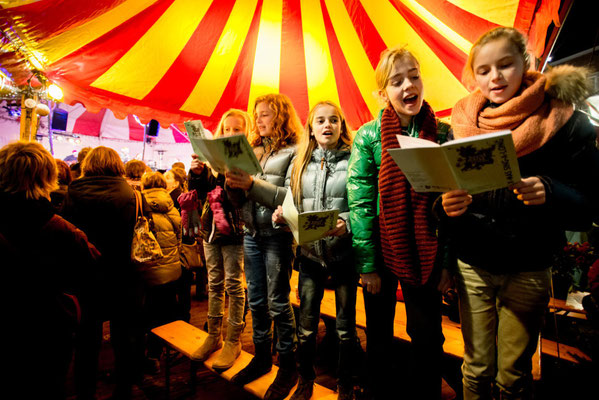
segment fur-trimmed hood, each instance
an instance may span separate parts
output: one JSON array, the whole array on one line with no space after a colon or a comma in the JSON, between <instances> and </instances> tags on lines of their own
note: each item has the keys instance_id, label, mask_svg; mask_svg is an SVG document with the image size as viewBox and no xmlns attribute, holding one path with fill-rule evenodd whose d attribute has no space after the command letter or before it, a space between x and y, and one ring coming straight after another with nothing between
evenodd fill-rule
<instances>
[{"instance_id":1,"label":"fur-trimmed hood","mask_svg":"<svg viewBox=\"0 0 599 400\"><path fill-rule=\"evenodd\" d=\"M590 92L587 79L589 72L588 68L574 66L565 64L548 69L544 74L546 78L545 91L550 96L568 103L575 104L579 103L589 96Z\"/></svg>"}]
</instances>

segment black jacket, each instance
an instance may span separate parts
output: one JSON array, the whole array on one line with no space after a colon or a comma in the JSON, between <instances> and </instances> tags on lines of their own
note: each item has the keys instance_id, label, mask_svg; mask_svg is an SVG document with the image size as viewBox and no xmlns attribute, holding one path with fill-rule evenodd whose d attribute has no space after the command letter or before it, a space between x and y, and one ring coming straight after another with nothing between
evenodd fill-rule
<instances>
[{"instance_id":1,"label":"black jacket","mask_svg":"<svg viewBox=\"0 0 599 400\"><path fill-rule=\"evenodd\" d=\"M540 270L550 266L554 255L565 243L564 230L577 231L588 230L599 209L599 152L595 144L595 133L587 118L579 112L575 112L568 122L542 147L518 159L522 177L539 176L545 185L546 193L546 204L538 206L526 206L507 188L473 195L473 201L464 215L454 218L445 217L440 228L450 241L460 260L493 273L504 273Z\"/></svg>"}]
</instances>

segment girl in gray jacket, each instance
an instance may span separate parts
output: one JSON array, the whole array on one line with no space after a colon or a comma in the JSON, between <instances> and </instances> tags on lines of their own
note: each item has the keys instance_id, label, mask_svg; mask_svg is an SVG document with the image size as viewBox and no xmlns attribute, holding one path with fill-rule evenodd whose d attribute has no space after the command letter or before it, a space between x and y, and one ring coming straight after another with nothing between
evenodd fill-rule
<instances>
[{"instance_id":1,"label":"girl in gray jacket","mask_svg":"<svg viewBox=\"0 0 599 400\"><path fill-rule=\"evenodd\" d=\"M248 289L248 302L252 317L253 340L255 347L255 356L249 364L231 379L235 384L244 385L267 373L272 367L271 347L273 322L277 333L276 349L279 354L279 369L276 377L264 395L264 400L283 400L296 383L298 376L295 358L296 339L294 314L289 298L292 263L292 234L272 227L271 217L274 209L282 203L286 192L284 186L285 177L295 153L295 142L303 130L294 107L287 96L280 94L269 94L256 98L254 109L255 127L250 137L250 142L262 167L263 173L252 176L241 170L226 172L226 187L233 203L242 206L242 217L245 224L244 255L246 278ZM231 189L242 189L244 196L236 200L235 191Z\"/></svg>"},{"instance_id":2,"label":"girl in gray jacket","mask_svg":"<svg viewBox=\"0 0 599 400\"><path fill-rule=\"evenodd\" d=\"M352 399L351 368L351 357L355 336L355 318L357 275L353 264L351 232L348 219L349 211L346 188L347 167L350 154L351 138L349 130L340 108L332 102L326 101L315 105L309 115L306 129L298 147L297 155L288 173L287 183L291 188L299 212L338 209L339 215L336 226L321 239L301 245L298 258L299 264L299 285L300 307L298 332L299 346L298 353L300 378L298 386L291 400L311 399L315 377L314 364L321 302L327 279L331 277L335 289L336 307L336 329L339 341L338 386L339 399ZM280 205L271 217L275 224L284 223Z\"/></svg>"}]
</instances>

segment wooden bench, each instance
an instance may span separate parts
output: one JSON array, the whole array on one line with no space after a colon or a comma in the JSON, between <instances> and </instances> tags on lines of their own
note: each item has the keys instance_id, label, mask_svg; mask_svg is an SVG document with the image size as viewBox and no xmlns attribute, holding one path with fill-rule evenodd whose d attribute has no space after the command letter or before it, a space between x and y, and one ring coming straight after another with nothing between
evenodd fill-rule
<instances>
[{"instance_id":1,"label":"wooden bench","mask_svg":"<svg viewBox=\"0 0 599 400\"><path fill-rule=\"evenodd\" d=\"M464 350L464 344L460 324L452 321L446 316L442 316L442 328L445 339L443 347L446 353L459 358L463 358ZM558 357L558 347L557 342L542 338L539 342L536 354L533 358L533 375L536 380L540 379L541 373L540 357L541 353L554 357ZM406 330L406 318L405 303L398 301L396 305L396 311L394 325L394 336L398 339L409 342L410 338ZM579 363L579 359L590 361L590 357L575 347L565 345L560 343L559 346L559 358L575 363ZM321 305L321 315L327 317L332 318L336 317L335 297L334 290L329 289L325 289L324 295ZM361 328L366 328L366 318L362 289L359 285L356 302L356 325ZM290 297L293 307L299 307L299 299L297 294L298 280L298 272L294 270L292 276L290 283L292 290Z\"/></svg>"},{"instance_id":2,"label":"wooden bench","mask_svg":"<svg viewBox=\"0 0 599 400\"><path fill-rule=\"evenodd\" d=\"M189 358L193 352L199 348L208 335L206 332L186 322L180 320L152 329L152 332L163 340L169 346L185 356ZM263 398L266 391L275 378L278 368L274 364L272 370L267 374L244 386L244 389L258 397ZM219 374L224 378L229 380L249 363L254 356L244 351L242 351L239 357L231 368ZM318 399L332 400L337 398L337 394L331 390L315 383L313 398ZM192 390L195 388L195 377L198 363L192 360L190 369ZM216 372L211 366L220 353L220 349L209 357L203 364L211 370ZM170 390L170 375L168 357L165 369L166 388L167 396ZM296 388L293 388L290 393L289 398Z\"/></svg>"}]
</instances>

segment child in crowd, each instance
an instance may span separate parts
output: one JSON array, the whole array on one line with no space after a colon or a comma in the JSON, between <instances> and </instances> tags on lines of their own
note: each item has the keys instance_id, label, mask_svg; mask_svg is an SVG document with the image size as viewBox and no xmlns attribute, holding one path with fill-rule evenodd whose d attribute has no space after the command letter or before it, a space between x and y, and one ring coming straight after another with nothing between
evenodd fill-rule
<instances>
[{"instance_id":1,"label":"child in crowd","mask_svg":"<svg viewBox=\"0 0 599 400\"><path fill-rule=\"evenodd\" d=\"M243 218L246 230L244 241L245 264L249 306L252 314L253 336L255 355L249 365L232 378L233 382L242 385L254 380L271 370L272 325L273 321L277 332L277 347L280 365L276 378L265 394L265 400L284 399L297 381L298 376L295 358L296 336L294 314L289 298L292 266L292 233L273 228L271 217L275 208L282 203L286 192L283 186L288 168L295 153L295 144L302 130L301 123L289 98L281 94L270 94L256 98L253 112L255 124L250 140L264 173L252 176L241 170L230 171L226 176L226 184L233 189L244 189L246 197L238 199L238 204L243 204Z\"/></svg>"},{"instance_id":2,"label":"child in crowd","mask_svg":"<svg viewBox=\"0 0 599 400\"><path fill-rule=\"evenodd\" d=\"M151 210L151 214L155 235L164 256L154 265L143 268L140 272L147 287L144 305L146 318L147 336L146 371L153 373L158 373L160 364L159 360L162 352L162 342L149 331L156 327L176 320L179 307L177 301L177 282L181 275L181 267L179 249L181 238L181 220L180 215L166 189L167 185L165 178L159 171L143 174L141 181L142 192Z\"/></svg>"},{"instance_id":3,"label":"child in crowd","mask_svg":"<svg viewBox=\"0 0 599 400\"><path fill-rule=\"evenodd\" d=\"M188 181L187 174L183 168L177 167L165 172L164 176L166 180L167 184L167 190L170 195L176 209L181 213L181 208L179 204L178 199L179 195L188 191Z\"/></svg>"},{"instance_id":4,"label":"child in crowd","mask_svg":"<svg viewBox=\"0 0 599 400\"><path fill-rule=\"evenodd\" d=\"M407 135L440 143L445 142L449 127L436 119L433 110L425 100L419 64L414 55L404 48L396 47L383 52L375 73L379 94L386 104L377 118L361 127L354 140L348 171L348 194L350 217L357 268L362 280L367 326L367 350L370 390L374 398L387 398L388 394L398 390L406 390L406 398L437 399L441 396L441 368L444 338L441 327L441 292L449 287L449 273L442 266L441 247L436 236L432 207L434 196L430 193L418 193L414 191L404 175L386 149L399 147L396 135ZM390 372L398 279L401 284L407 315L407 331L411 338L413 354L410 371L412 375L407 388L391 388L394 378Z\"/></svg>"},{"instance_id":5,"label":"child in crowd","mask_svg":"<svg viewBox=\"0 0 599 400\"><path fill-rule=\"evenodd\" d=\"M465 70L467 82L474 83L476 90L455 105L452 115L452 125L456 139L507 129L511 130L518 158L522 180L508 188L472 195L462 190L449 191L443 195L442 203L445 214L442 229L447 231L458 257L457 280L465 351L462 367L464 399L492 399L493 385L498 386L502 399L531 398L531 359L536 347L549 296L552 257L565 243L564 230L587 231L599 204L599 153L595 145L595 132L585 115L573 109L573 103L585 98L585 72L570 66L557 67L545 74L529 71L530 63L525 37L513 28L500 27L483 34L472 47Z\"/></svg>"},{"instance_id":6,"label":"child in crowd","mask_svg":"<svg viewBox=\"0 0 599 400\"><path fill-rule=\"evenodd\" d=\"M207 165L201 162L194 153L191 167L189 181L190 190L197 190L198 198L203 204L200 233L203 243L208 279L209 294L208 299L208 337L199 349L193 354L192 358L201 361L223 346L221 333L222 321L224 313L225 290L229 298L229 309L226 338L224 348L213 364L213 369L224 370L230 368L241 352L240 336L244 326L245 295L243 285L243 234L240 210L233 205L225 189L225 176L215 172ZM251 117L244 111L232 109L223 114L214 137L246 134L251 128Z\"/></svg>"},{"instance_id":7,"label":"child in crowd","mask_svg":"<svg viewBox=\"0 0 599 400\"><path fill-rule=\"evenodd\" d=\"M291 189L299 212L335 209L340 211L336 227L327 233L323 239L301 245L299 255L299 284L300 306L298 333L299 384L291 400L309 400L312 396L315 377L314 365L321 303L328 276L332 276L332 282L336 295L336 331L339 339L338 386L339 399L351 399L353 391L351 379L352 367L352 352L355 341L355 320L357 276L351 246L351 231L349 227L349 210L347 202L346 180L351 141L350 132L340 108L332 102L325 101L314 105L308 117L308 123L301 139L293 166L289 171ZM273 223L284 223L282 216L283 210L280 205L272 215Z\"/></svg>"}]
</instances>

